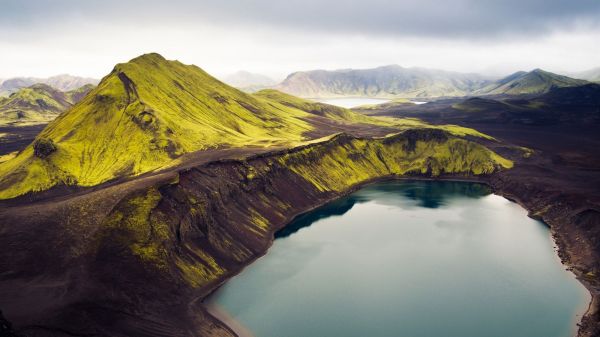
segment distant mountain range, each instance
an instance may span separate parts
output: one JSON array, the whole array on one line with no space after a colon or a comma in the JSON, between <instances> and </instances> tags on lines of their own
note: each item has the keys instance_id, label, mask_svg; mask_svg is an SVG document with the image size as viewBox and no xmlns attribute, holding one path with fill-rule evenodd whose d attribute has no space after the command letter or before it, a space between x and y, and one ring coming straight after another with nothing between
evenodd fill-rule
<instances>
[{"instance_id":1,"label":"distant mountain range","mask_svg":"<svg viewBox=\"0 0 600 337\"><path fill-rule=\"evenodd\" d=\"M265 75L244 71L240 71L221 78L224 83L250 93L265 89L272 88L297 96L309 98L362 97L395 98L425 98L500 95L540 94L548 92L552 88L578 86L593 82L600 82L600 67L583 72L571 73L567 76L553 73L538 69L529 72L521 71L499 79L474 73L464 73L422 68L406 68L395 64L369 69L316 70L294 72L279 84L273 79ZM88 84L97 84L99 80L68 75L60 75L47 78L17 77L0 81L0 96L6 96L20 89L38 83L47 84L61 91L70 91Z\"/></svg>"},{"instance_id":2,"label":"distant mountain range","mask_svg":"<svg viewBox=\"0 0 600 337\"><path fill-rule=\"evenodd\" d=\"M585 71L577 72L570 73L565 75L567 75L573 77L573 78L582 79L589 81L596 82L600 82L600 67L596 68L590 69Z\"/></svg>"},{"instance_id":3,"label":"distant mountain range","mask_svg":"<svg viewBox=\"0 0 600 337\"><path fill-rule=\"evenodd\" d=\"M577 86L589 83L585 80L576 79L552 73L538 69L528 72L518 72L498 80L480 75L419 68L405 68L395 65L391 65L372 69L363 69L359 70L351 69L330 71L318 70L292 73L280 84L275 87L279 90L302 97L321 98L356 96L365 97L399 98L457 97L475 95L506 95L539 94L548 92L551 88Z\"/></svg>"},{"instance_id":4,"label":"distant mountain range","mask_svg":"<svg viewBox=\"0 0 600 337\"><path fill-rule=\"evenodd\" d=\"M94 88L94 85L88 84L71 91L64 92L56 89L46 84L39 83L28 87L19 89L8 97L0 97L0 125L21 125L47 123L54 119L61 113L80 101L86 94Z\"/></svg>"},{"instance_id":5,"label":"distant mountain range","mask_svg":"<svg viewBox=\"0 0 600 337\"><path fill-rule=\"evenodd\" d=\"M222 78L222 81L229 85L248 92L254 92L263 89L272 87L276 85L277 81L267 76L261 74L253 73L246 71L239 71Z\"/></svg>"},{"instance_id":6,"label":"distant mountain range","mask_svg":"<svg viewBox=\"0 0 600 337\"><path fill-rule=\"evenodd\" d=\"M280 84L275 88L282 91L300 96L318 98L348 96L386 97L403 97L407 98L424 97L457 96L464 96L489 83L490 79L477 74L468 74L420 68L406 68L396 65L391 65L370 69L348 69L331 71L319 70L292 73Z\"/></svg>"},{"instance_id":7,"label":"distant mountain range","mask_svg":"<svg viewBox=\"0 0 600 337\"><path fill-rule=\"evenodd\" d=\"M92 78L86 78L64 74L46 78L24 77L18 77L1 80L0 78L0 96L6 96L20 89L39 83L48 85L61 91L68 91L77 89L87 84L91 84L95 85L100 81Z\"/></svg>"},{"instance_id":8,"label":"distant mountain range","mask_svg":"<svg viewBox=\"0 0 600 337\"><path fill-rule=\"evenodd\" d=\"M600 84L594 83L589 83L581 86L571 87L555 87L546 93L538 95L518 97L505 96L501 97L471 97L464 99L448 99L429 104L427 109L421 109L414 106L401 104L381 106L366 112L370 114L381 115L394 111L399 115L405 117L416 117L430 122L441 123L493 124L548 125L597 125L600 121Z\"/></svg>"},{"instance_id":9,"label":"distant mountain range","mask_svg":"<svg viewBox=\"0 0 600 337\"><path fill-rule=\"evenodd\" d=\"M518 72L501 79L473 92L476 95L509 95L532 94L540 94L549 92L551 88L573 87L588 84L589 82L585 80L576 79L565 76L552 73L539 69L528 72Z\"/></svg>"}]
</instances>

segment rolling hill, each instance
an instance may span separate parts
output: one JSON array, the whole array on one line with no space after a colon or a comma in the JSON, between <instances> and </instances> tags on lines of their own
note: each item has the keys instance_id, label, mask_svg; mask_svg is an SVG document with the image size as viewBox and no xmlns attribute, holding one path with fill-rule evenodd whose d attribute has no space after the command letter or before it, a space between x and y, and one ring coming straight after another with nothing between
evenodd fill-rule
<instances>
[{"instance_id":1,"label":"rolling hill","mask_svg":"<svg viewBox=\"0 0 600 337\"><path fill-rule=\"evenodd\" d=\"M54 119L61 113L69 108L82 99L87 93L93 89L93 85L86 85L72 91L64 92L45 84L36 84L29 87L23 88L12 94L7 98L0 99L0 125L26 125L47 123Z\"/></svg>"},{"instance_id":2,"label":"rolling hill","mask_svg":"<svg viewBox=\"0 0 600 337\"><path fill-rule=\"evenodd\" d=\"M476 95L510 95L533 94L540 94L549 92L552 88L571 87L584 85L588 83L587 81L572 78L556 74L539 69L528 72L518 72L508 76L473 92Z\"/></svg>"},{"instance_id":3,"label":"rolling hill","mask_svg":"<svg viewBox=\"0 0 600 337\"><path fill-rule=\"evenodd\" d=\"M588 83L580 86L551 88L547 93L517 97L513 96L490 96L448 99L429 103L424 106L418 106L403 104L384 104L361 110L362 113L379 116L394 116L408 118L417 118L432 123L452 123L462 125L477 125L478 131L481 125L503 125L548 127L552 126L567 127L580 126L588 128L600 123L600 84ZM503 126L509 131L511 127Z\"/></svg>"},{"instance_id":4,"label":"rolling hill","mask_svg":"<svg viewBox=\"0 0 600 337\"><path fill-rule=\"evenodd\" d=\"M318 70L292 73L280 84L275 88L281 91L302 97L318 98L346 96L379 97L385 98L396 97L412 98L421 97L463 96L491 82L486 78L476 74L466 74L420 68L404 68L397 65L390 65L371 69L349 69L332 71Z\"/></svg>"},{"instance_id":5,"label":"rolling hill","mask_svg":"<svg viewBox=\"0 0 600 337\"><path fill-rule=\"evenodd\" d=\"M291 98L275 91L254 95L246 94L215 79L196 66L183 64L177 61L168 61L158 54L147 54L117 66L83 100L49 124L38 136L34 142L13 159L0 165L0 197L4 198L47 189L58 184L90 186L123 176L136 175L173 164L174 160L184 154L196 151L233 147L291 145L322 135L315 131L324 123L348 123L373 121L378 124L386 124L350 111L316 103L305 106L305 101Z\"/></svg>"}]
</instances>

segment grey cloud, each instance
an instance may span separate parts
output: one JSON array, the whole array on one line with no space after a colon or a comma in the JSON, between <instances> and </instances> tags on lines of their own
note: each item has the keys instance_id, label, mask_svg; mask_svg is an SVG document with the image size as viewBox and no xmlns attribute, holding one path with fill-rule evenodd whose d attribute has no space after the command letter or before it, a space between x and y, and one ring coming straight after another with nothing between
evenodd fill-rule
<instances>
[{"instance_id":1,"label":"grey cloud","mask_svg":"<svg viewBox=\"0 0 600 337\"><path fill-rule=\"evenodd\" d=\"M171 0L167 1L115 0L94 1L50 0L27 1L19 0L1 0L3 8L0 12L0 27L25 30L58 24L70 18L87 18L106 23L123 22L146 25L167 23L207 21L225 24L259 24L276 29L280 27L313 31L361 33L366 35L413 36L464 38L544 34L553 29L567 29L579 23L600 26L600 0L559 0L555 1L541 0L449 0L445 1L423 0L404 0L400 1L384 0L355 1L347 0L227 0L215 1Z\"/></svg>"}]
</instances>

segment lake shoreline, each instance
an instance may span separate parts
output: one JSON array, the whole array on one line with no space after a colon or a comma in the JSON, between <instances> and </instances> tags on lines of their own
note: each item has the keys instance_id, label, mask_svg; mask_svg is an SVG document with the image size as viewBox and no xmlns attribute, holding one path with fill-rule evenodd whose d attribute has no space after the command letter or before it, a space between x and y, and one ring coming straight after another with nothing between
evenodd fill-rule
<instances>
[{"instance_id":1,"label":"lake shoreline","mask_svg":"<svg viewBox=\"0 0 600 337\"><path fill-rule=\"evenodd\" d=\"M501 143L476 139L502 151L498 153L516 162L514 168L497 170L486 176L473 176L470 166L463 166L458 174L431 177L428 172L398 175L387 167L383 158L367 151L353 153L353 159L347 164L360 164L344 174L355 174L354 180L341 179L339 187L323 190L276 159L310 150L315 155L297 162L313 169L319 168L320 160L332 156L335 151L354 141L350 135L339 135L329 140L298 148L274 151L228 159L207 159L199 163L191 163L180 168L85 193L59 203L47 201L6 208L0 215L5 223L23 223L14 231L39 238L39 227L55 233L62 228L61 215L65 207L73 205L86 209L92 205L97 214L109 215L123 210L138 195L151 192L160 194L160 206L152 209L165 220L172 219L172 232L183 230L168 248L174 254L181 254L182 244L217 256L218 272L197 277L207 281L190 287L189 280L167 279L181 274L151 272L142 269L132 270L132 266L142 266L112 255L108 258L85 261L91 270L106 270L121 275L120 279L110 280L111 288L115 283L122 287L113 292L115 301L110 307L103 307L105 317L122 318L124 304L136 309L139 303L160 303L156 315L139 317L167 323L188 324L190 331L199 331L199 335L235 336L233 332L222 322L208 313L202 301L219 287L267 252L273 241L274 233L289 224L297 216L350 193L371 183L394 179L452 180L487 183L495 193L524 205L531 216L543 219L552 229L562 262L573 267L572 273L582 278L589 270L587 264L600 260L594 255L589 255L589 244L580 226L572 226L573 219L586 204L586 196L569 199L570 195L551 193L547 189L551 184L533 183L527 174L532 172L531 163L542 164L533 156L521 157L521 152L511 152ZM101 222L82 213L70 211L78 230L71 233L99 231L105 228ZM578 332L581 337L591 336L599 322L593 315L598 304L593 300ZM84 279L92 289L85 296L87 310L97 310L95 299L105 298L107 291ZM60 298L46 301L55 306L64 305L70 320L56 323L67 328L72 322L85 321L86 316L74 316L70 303L61 303ZM21 294L31 283L7 284L7 294L15 294L15 304L30 298ZM7 318L20 329L31 329L31 325L11 315ZM390 140L401 143L414 136L414 132L397 135ZM585 285L592 293L593 298L597 298L592 276ZM256 214L269 222L258 231ZM197 218L190 217L199 206L206 211ZM426 139L432 135L430 130L421 130L416 133ZM334 178L340 168L336 167L321 174L332 174ZM131 294L137 294L139 302L130 305ZM226 249L216 252L217 244L227 244ZM73 331L90 331L83 327L72 326ZM10 261L16 268L29 265ZM224 236L214 237L214 231L221 231ZM48 246L39 252L47 256ZM70 240L81 239L81 236L71 236ZM135 320L125 326L137 326ZM29 296L39 302L39 296ZM89 280L97 280L92 274ZM389 161L395 157L385 157Z\"/></svg>"},{"instance_id":2,"label":"lake shoreline","mask_svg":"<svg viewBox=\"0 0 600 337\"><path fill-rule=\"evenodd\" d=\"M310 99L317 102L332 105L349 109L355 108L363 106L374 106L382 104L391 102L391 99L371 97L340 97L338 98L318 98Z\"/></svg>"},{"instance_id":3,"label":"lake shoreline","mask_svg":"<svg viewBox=\"0 0 600 337\"><path fill-rule=\"evenodd\" d=\"M241 324L224 311L217 309L211 304L204 302L208 298L230 279L238 275L254 262L267 254L275 239L275 233L288 225L300 216L315 210L327 204L349 195L369 185L391 181L448 181L478 183L487 185L493 193L519 205L526 210L529 217L540 221L549 227L552 240L556 245L557 256L561 262L587 290L589 294L590 301L586 308L582 308L582 312L577 313L575 318L582 317L573 326L574 336L581 337L589 335L582 334L582 330L594 324L586 321L598 311L598 305L599 293L592 283L587 281L570 262L563 253L567 248L559 238L552 225L553 219L537 215L523 200L506 191L502 190L498 184L491 179L494 175L488 176L456 176L448 175L435 178L415 175L416 176L389 176L372 179L355 185L343 192L326 200L321 201L308 209L297 212L282 225L276 227L270 231L271 239L268 246L264 252L250 261L246 265L224 279L206 295L199 298L209 315L224 323L240 337L254 337L242 326L239 335L235 328ZM235 326L227 324L232 322Z\"/></svg>"}]
</instances>

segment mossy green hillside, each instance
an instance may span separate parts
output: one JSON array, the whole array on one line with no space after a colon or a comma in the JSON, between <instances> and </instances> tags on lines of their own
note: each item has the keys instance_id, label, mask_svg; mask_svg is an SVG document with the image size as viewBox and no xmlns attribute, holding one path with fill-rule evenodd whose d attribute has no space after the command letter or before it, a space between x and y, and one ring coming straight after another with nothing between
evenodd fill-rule
<instances>
[{"instance_id":1,"label":"mossy green hillside","mask_svg":"<svg viewBox=\"0 0 600 337\"><path fill-rule=\"evenodd\" d=\"M469 176L488 174L512 167L512 162L496 154L480 144L453 135L447 131L432 129L413 129L381 138L359 138L341 134L322 141L291 149L239 160L232 160L204 165L192 171L180 172L177 180L164 187L152 187L144 192L137 192L125 199L113 210L102 228L118 228L125 247L145 265L172 276L167 269L176 271L183 281L193 288L204 287L228 271L228 267L251 259L257 248L267 244L272 232L282 225L296 211L332 197L342 195L358 185L381 178L415 176L435 177L440 175ZM187 242L184 233L192 230L204 232L197 239ZM173 249L174 242L185 247L186 254L180 254L180 248Z\"/></svg>"},{"instance_id":2,"label":"mossy green hillside","mask_svg":"<svg viewBox=\"0 0 600 337\"><path fill-rule=\"evenodd\" d=\"M327 155L323 156L317 147L307 147L297 152L281 157L279 161L323 191L342 191L356 184L383 176L394 175L398 176L416 174L436 177L442 174L462 174L473 175L490 174L500 169L512 168L513 164L510 160L503 158L487 148L477 143L453 136L449 133L435 129L412 129L400 134L377 139L352 139L335 148Z\"/></svg>"},{"instance_id":3,"label":"mossy green hillside","mask_svg":"<svg viewBox=\"0 0 600 337\"><path fill-rule=\"evenodd\" d=\"M488 135L482 133L470 128L463 127L456 125L432 125L415 118L404 118L382 117L369 116L355 111L327 104L319 103L303 99L272 89L265 89L256 93L257 96L266 98L284 105L306 111L318 116L322 116L339 122L364 124L390 127L400 131L415 128L424 128L437 129L449 132L457 136L470 136L488 139L494 139ZM405 102L400 99L396 101Z\"/></svg>"},{"instance_id":4,"label":"mossy green hillside","mask_svg":"<svg viewBox=\"0 0 600 337\"><path fill-rule=\"evenodd\" d=\"M77 102L83 98L93 87L91 84L72 91L66 92L61 91L44 84L36 84L29 87L20 89L9 97L0 100L0 125L22 125L47 123L56 118L59 114L73 106Z\"/></svg>"},{"instance_id":5,"label":"mossy green hillside","mask_svg":"<svg viewBox=\"0 0 600 337\"><path fill-rule=\"evenodd\" d=\"M455 126L431 126L414 119L402 119L369 117L350 110L304 100L272 90L266 90L253 95L244 93L217 80L196 66L183 64L177 61L168 61L158 54L146 54L115 67L94 89L72 108L58 117L41 132L33 143L12 159L0 164L0 199L12 198L26 193L46 190L57 185L93 186L120 177L133 176L175 165L183 154L204 150L254 146L264 147L275 146L293 147L304 144L328 132L332 134L345 125L377 127L385 127L392 132L419 127L445 130L460 136L489 137L474 130ZM41 151L34 144L51 144L52 151ZM323 125L334 125L336 130L323 129ZM317 126L321 132L313 132Z\"/></svg>"},{"instance_id":6,"label":"mossy green hillside","mask_svg":"<svg viewBox=\"0 0 600 337\"><path fill-rule=\"evenodd\" d=\"M296 97L273 89L267 89L257 92L255 95L281 104L293 108L309 112L315 115L329 118L335 120L345 122L370 124L374 125L391 126L395 123L391 121L386 121L379 118L369 117L351 110L327 104L320 103L307 100Z\"/></svg>"},{"instance_id":7,"label":"mossy green hillside","mask_svg":"<svg viewBox=\"0 0 600 337\"><path fill-rule=\"evenodd\" d=\"M480 89L474 92L475 94L490 95L511 95L534 94L540 94L549 92L552 88L572 87L584 85L590 83L586 81L556 74L539 69L528 72L518 72L499 80Z\"/></svg>"},{"instance_id":8,"label":"mossy green hillside","mask_svg":"<svg viewBox=\"0 0 600 337\"><path fill-rule=\"evenodd\" d=\"M32 146L27 147L16 158L0 165L0 198L9 198L28 192L45 190L59 183L83 186L91 186L122 176L135 175L164 167L183 154L195 151L227 147L293 145L308 139L305 134L314 128L309 121L314 115L314 109L332 109L316 103L309 106L304 101L296 100L290 105L291 97L281 100L270 99L267 95L250 95L223 84L196 66L183 64L177 61L168 61L158 54L146 54L123 64L119 64L79 103L48 125L36 139L51 140L57 149L45 158L36 157ZM338 121L348 117L350 122L364 119L359 115L339 109L332 110Z\"/></svg>"},{"instance_id":9,"label":"mossy green hillside","mask_svg":"<svg viewBox=\"0 0 600 337\"><path fill-rule=\"evenodd\" d=\"M95 88L95 84L87 84L75 89L65 92L67 99L70 103L74 105L75 104L82 100L87 94Z\"/></svg>"}]
</instances>

